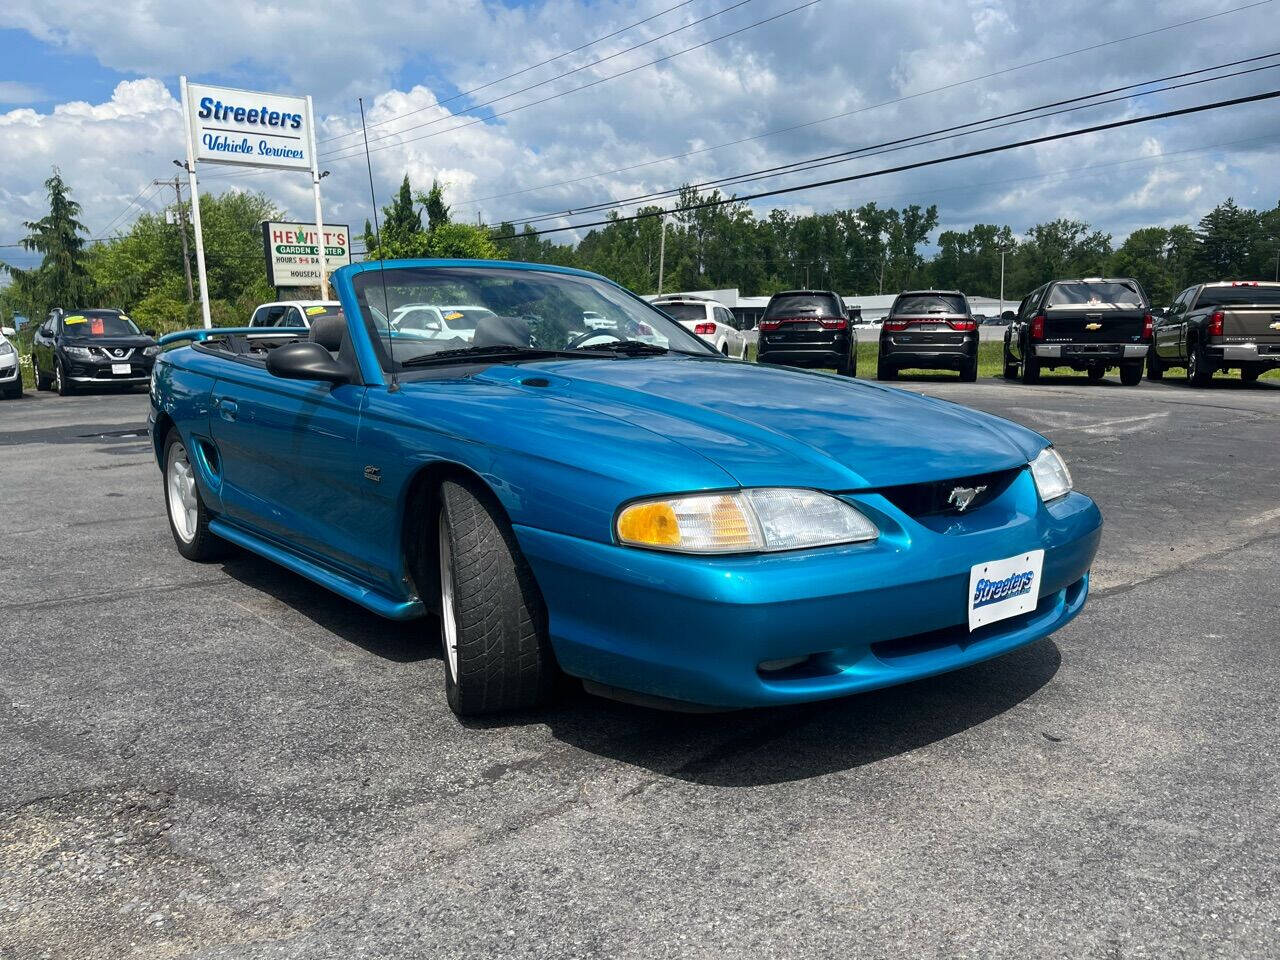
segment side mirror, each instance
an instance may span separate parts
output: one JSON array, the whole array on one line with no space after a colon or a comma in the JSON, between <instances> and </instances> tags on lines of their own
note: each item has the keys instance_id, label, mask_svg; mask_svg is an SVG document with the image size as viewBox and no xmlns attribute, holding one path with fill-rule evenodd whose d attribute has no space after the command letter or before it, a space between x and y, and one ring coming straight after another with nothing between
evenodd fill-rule
<instances>
[{"instance_id":1,"label":"side mirror","mask_svg":"<svg viewBox=\"0 0 1280 960\"><path fill-rule=\"evenodd\" d=\"M1012 322L1016 317L1016 313L1011 310L1006 310L1000 315L1002 320L1006 322Z\"/></svg>"},{"instance_id":2,"label":"side mirror","mask_svg":"<svg viewBox=\"0 0 1280 960\"><path fill-rule=\"evenodd\" d=\"M154 329L149 328L143 330L144 335L153 338L157 335Z\"/></svg>"},{"instance_id":3,"label":"side mirror","mask_svg":"<svg viewBox=\"0 0 1280 960\"><path fill-rule=\"evenodd\" d=\"M281 378L327 382L336 385L349 381L348 373L322 345L312 341L299 341L278 346L268 354L266 365L270 373Z\"/></svg>"},{"instance_id":4,"label":"side mirror","mask_svg":"<svg viewBox=\"0 0 1280 960\"><path fill-rule=\"evenodd\" d=\"M12 337L16 335L16 331L13 327L5 326L0 329L0 335L8 337Z\"/></svg>"}]
</instances>

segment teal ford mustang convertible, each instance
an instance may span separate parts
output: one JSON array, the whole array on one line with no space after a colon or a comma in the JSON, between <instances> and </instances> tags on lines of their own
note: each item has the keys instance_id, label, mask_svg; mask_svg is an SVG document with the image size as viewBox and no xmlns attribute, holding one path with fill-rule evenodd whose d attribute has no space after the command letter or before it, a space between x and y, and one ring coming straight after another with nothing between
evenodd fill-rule
<instances>
[{"instance_id":1,"label":"teal ford mustang convertible","mask_svg":"<svg viewBox=\"0 0 1280 960\"><path fill-rule=\"evenodd\" d=\"M1013 423L951 404L844 377L726 360L664 314L601 276L542 265L463 261L390 261L346 266L333 276L343 311L303 329L218 329L171 335L163 341L152 381L152 434L175 543L189 560L211 560L230 544L261 554L386 618L438 616L448 702L459 715L528 708L546 699L559 674L580 678L591 691L656 704L729 708L791 703L850 694L962 667L1041 639L1073 618L1084 605L1102 521L1092 500L1075 491L1063 460L1044 438Z\"/></svg>"}]
</instances>

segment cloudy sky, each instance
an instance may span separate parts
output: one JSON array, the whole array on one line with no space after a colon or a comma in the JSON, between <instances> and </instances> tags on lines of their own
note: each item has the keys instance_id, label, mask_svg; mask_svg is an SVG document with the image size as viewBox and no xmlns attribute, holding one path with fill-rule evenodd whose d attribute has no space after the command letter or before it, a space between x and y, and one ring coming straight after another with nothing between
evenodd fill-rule
<instances>
[{"instance_id":1,"label":"cloudy sky","mask_svg":"<svg viewBox=\"0 0 1280 960\"><path fill-rule=\"evenodd\" d=\"M167 199L150 181L176 173L171 161L184 154L177 76L281 93L310 93L316 100L328 222L362 224L370 209L356 97L366 98L378 199L384 203L406 170L416 186L441 178L458 217L515 220L776 165L1234 60L1280 52L1280 3L1245 0L1147 2L960 0L815 0L707 0L558 0L506 4L476 0L387 0L371 6L326 0L173 4L149 0L47 0L0 11L0 245L22 237L21 221L42 215L42 183L55 163L72 186L93 236L109 235ZM1136 226L1194 221L1227 194L1246 206L1271 207L1280 199L1280 109L1269 101L759 201L802 211L877 203L938 203L943 229L997 221L1021 230L1060 215L1084 219L1120 239ZM821 177L840 176L1095 123L1280 88L1280 56L1276 68L825 168ZM300 220L312 211L306 174L257 173L210 165L202 169L202 190L262 189ZM804 173L752 184L753 190L819 178ZM0 247L0 259L25 262L11 247Z\"/></svg>"}]
</instances>

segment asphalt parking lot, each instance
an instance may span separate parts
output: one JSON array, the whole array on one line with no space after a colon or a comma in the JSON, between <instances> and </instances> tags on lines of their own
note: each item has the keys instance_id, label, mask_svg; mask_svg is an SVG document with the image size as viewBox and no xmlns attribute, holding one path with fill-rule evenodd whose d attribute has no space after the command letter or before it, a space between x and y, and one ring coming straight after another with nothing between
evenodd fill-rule
<instances>
[{"instance_id":1,"label":"asphalt parking lot","mask_svg":"<svg viewBox=\"0 0 1280 960\"><path fill-rule=\"evenodd\" d=\"M906 687L800 708L708 716L667 714L579 695L543 714L464 727L446 709L434 624L391 625L251 555L208 567L186 563L174 551L145 431L145 395L33 396L0 405L0 765L0 957L200 957L1272 957L1280 955L1280 645L1277 546L1280 542L1280 385L1087 384L1081 376L1036 387L941 378L901 385L1010 417L1050 436L1108 521L1088 607L1065 631L1011 656Z\"/></svg>"}]
</instances>

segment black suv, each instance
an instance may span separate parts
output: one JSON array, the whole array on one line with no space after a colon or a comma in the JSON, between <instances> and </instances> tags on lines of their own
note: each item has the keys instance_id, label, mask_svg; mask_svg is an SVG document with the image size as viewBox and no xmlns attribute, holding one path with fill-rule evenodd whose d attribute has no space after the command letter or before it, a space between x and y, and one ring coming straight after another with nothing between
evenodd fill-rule
<instances>
[{"instance_id":1,"label":"black suv","mask_svg":"<svg viewBox=\"0 0 1280 960\"><path fill-rule=\"evenodd\" d=\"M31 353L36 390L54 389L64 396L84 387L110 385L131 386L148 385L157 349L153 331L142 332L121 310L106 309L64 310L55 308L34 334Z\"/></svg>"},{"instance_id":2,"label":"black suv","mask_svg":"<svg viewBox=\"0 0 1280 960\"><path fill-rule=\"evenodd\" d=\"M1139 385L1152 336L1153 319L1148 299L1139 282L1128 278L1086 278L1053 281L1038 288L1024 299L1004 339L1004 377L1030 384L1038 381L1043 368L1065 367L1087 373L1091 381L1101 381L1108 369L1119 368L1121 383L1127 386Z\"/></svg>"},{"instance_id":3,"label":"black suv","mask_svg":"<svg viewBox=\"0 0 1280 960\"><path fill-rule=\"evenodd\" d=\"M843 376L856 376L857 339L842 298L832 291L795 290L777 293L772 296L757 327L759 333L757 362L806 367L832 367Z\"/></svg>"},{"instance_id":4,"label":"black suv","mask_svg":"<svg viewBox=\"0 0 1280 960\"><path fill-rule=\"evenodd\" d=\"M954 369L959 371L961 381L976 381L978 365L978 327L964 293L952 290L905 291L897 296L881 327L877 368L877 380L894 380L902 368Z\"/></svg>"}]
</instances>

